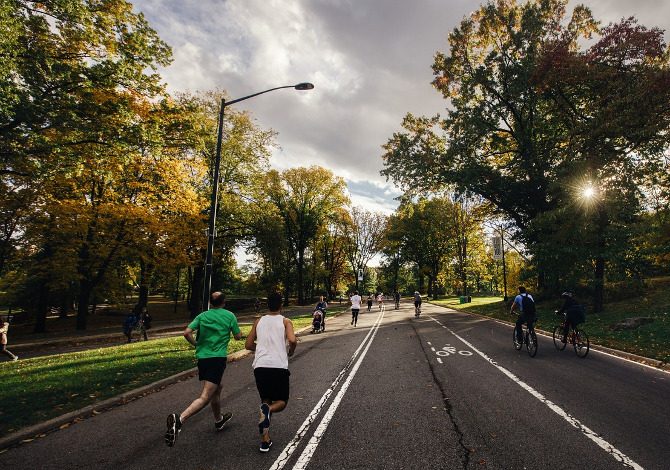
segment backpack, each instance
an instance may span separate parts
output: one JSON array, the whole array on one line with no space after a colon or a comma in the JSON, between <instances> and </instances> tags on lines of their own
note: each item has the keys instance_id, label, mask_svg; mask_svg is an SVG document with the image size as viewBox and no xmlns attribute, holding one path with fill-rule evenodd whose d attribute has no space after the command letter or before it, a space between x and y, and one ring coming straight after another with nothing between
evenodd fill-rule
<instances>
[{"instance_id":1,"label":"backpack","mask_svg":"<svg viewBox=\"0 0 670 470\"><path fill-rule=\"evenodd\" d=\"M536 314L536 310L535 303L532 298L529 297L527 293L521 295L522 297L522 312L527 315L532 316L534 317Z\"/></svg>"}]
</instances>

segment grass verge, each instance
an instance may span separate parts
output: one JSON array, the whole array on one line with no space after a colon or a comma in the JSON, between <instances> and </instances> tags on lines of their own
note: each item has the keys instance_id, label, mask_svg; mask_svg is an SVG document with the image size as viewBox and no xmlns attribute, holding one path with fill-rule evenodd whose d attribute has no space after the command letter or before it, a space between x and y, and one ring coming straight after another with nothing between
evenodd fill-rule
<instances>
[{"instance_id":1,"label":"grass verge","mask_svg":"<svg viewBox=\"0 0 670 470\"><path fill-rule=\"evenodd\" d=\"M667 363L670 362L670 293L663 286L650 290L642 297L606 304L603 313L592 314L587 307L586 322L583 326L589 336L591 343L635 354ZM472 297L472 303L460 304L458 297L432 301L431 303L467 312L475 313L502 320L513 321L515 317L509 315L511 299L507 304L498 297ZM559 300L555 302L537 302L538 320L538 328L553 333L554 326L558 324L560 319L554 313L562 304ZM612 327L626 318L644 317L652 320L635 329L617 330Z\"/></svg>"},{"instance_id":2,"label":"grass verge","mask_svg":"<svg viewBox=\"0 0 670 470\"><path fill-rule=\"evenodd\" d=\"M0 435L6 435L22 428L50 419L154 382L196 366L193 349L181 336L140 342L79 352L21 360L17 362L5 362L0 364L0 380L3 390L2 397L3 405L0 409ZM291 319L296 330L311 324L311 315ZM229 345L229 354L244 349L244 340L237 341L232 339ZM241 326L244 336L250 331L250 326Z\"/></svg>"}]
</instances>

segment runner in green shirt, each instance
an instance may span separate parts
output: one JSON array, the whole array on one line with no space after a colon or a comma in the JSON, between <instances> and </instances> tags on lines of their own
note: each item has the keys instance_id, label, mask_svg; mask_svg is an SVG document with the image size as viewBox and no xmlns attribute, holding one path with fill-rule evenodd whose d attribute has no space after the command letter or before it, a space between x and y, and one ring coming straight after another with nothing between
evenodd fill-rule
<instances>
[{"instance_id":1,"label":"runner in green shirt","mask_svg":"<svg viewBox=\"0 0 670 470\"><path fill-rule=\"evenodd\" d=\"M238 340L243 338L235 315L231 312L223 308L225 304L225 298L222 292L213 292L210 299L211 308L197 316L184 331L184 336L188 342L195 346L198 363L199 379L204 384L200 397L193 401L189 407L180 414L170 414L167 419L167 430L165 436L166 443L169 447L173 446L184 422L189 418L210 404L214 415L216 430L221 430L227 421L232 418L232 413L221 413L220 396L222 389L221 381L226 366L228 346L231 334ZM197 340L193 335L197 330Z\"/></svg>"}]
</instances>

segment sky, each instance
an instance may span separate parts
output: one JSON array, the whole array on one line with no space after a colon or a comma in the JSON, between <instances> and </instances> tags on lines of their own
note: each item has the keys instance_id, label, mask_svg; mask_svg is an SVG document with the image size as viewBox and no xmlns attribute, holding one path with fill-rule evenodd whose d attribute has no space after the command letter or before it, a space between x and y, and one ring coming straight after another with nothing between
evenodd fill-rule
<instances>
[{"instance_id":1,"label":"sky","mask_svg":"<svg viewBox=\"0 0 670 470\"><path fill-rule=\"evenodd\" d=\"M430 116L445 112L446 102L431 85L434 53L448 51L447 36L465 16L477 9L481 2L476 0L134 0L135 10L143 12L150 24L173 49L174 63L160 71L170 92L222 89L233 99L278 86L309 82L316 86L312 91L279 90L236 104L237 109L249 111L260 127L277 131L277 147L271 159L272 166L279 169L313 165L326 167L345 180L353 203L368 210L390 213L397 207L399 191L379 173L383 167L381 146L398 130L406 113ZM605 24L633 15L645 26L670 30L670 0L586 0L570 3L570 8L579 3L591 8L595 17Z\"/></svg>"}]
</instances>

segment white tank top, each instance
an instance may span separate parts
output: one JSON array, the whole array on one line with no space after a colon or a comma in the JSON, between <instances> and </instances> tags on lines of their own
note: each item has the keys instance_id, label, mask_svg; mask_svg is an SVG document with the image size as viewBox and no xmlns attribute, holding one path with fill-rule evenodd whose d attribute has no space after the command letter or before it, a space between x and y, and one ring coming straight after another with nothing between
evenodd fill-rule
<instances>
[{"instance_id":1,"label":"white tank top","mask_svg":"<svg viewBox=\"0 0 670 470\"><path fill-rule=\"evenodd\" d=\"M256 349L253 364L254 369L260 367L288 369L288 364L287 343L284 322L284 317L281 315L265 315L259 321L256 327Z\"/></svg>"}]
</instances>

